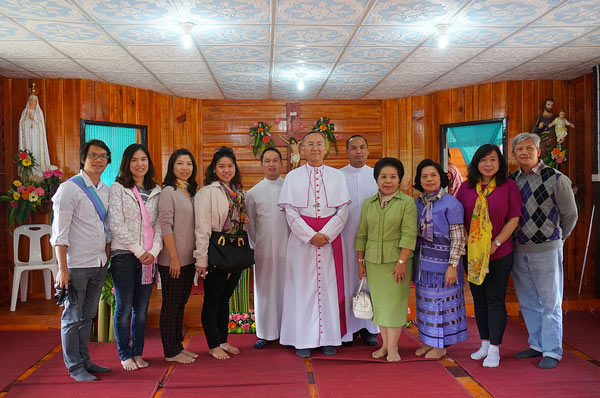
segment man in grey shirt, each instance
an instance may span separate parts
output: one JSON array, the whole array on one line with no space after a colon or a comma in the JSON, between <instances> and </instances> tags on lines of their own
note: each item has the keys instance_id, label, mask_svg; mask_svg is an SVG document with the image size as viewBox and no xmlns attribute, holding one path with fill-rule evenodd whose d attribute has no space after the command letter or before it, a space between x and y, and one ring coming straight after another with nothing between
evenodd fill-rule
<instances>
[{"instance_id":1,"label":"man in grey shirt","mask_svg":"<svg viewBox=\"0 0 600 398\"><path fill-rule=\"evenodd\" d=\"M88 349L92 320L96 316L100 294L105 280L107 259L110 251L110 236L105 221L109 190L99 178L110 161L110 151L104 142L92 139L80 148L80 164L82 169L79 174L60 185L53 199L54 218L52 225L52 234L50 242L55 250L59 268L56 281L59 286L68 290L65 306L61 319L61 336L64 362L72 378L78 381L97 380L93 373L108 373L108 368L97 365L91 362Z\"/></svg>"},{"instance_id":2,"label":"man in grey shirt","mask_svg":"<svg viewBox=\"0 0 600 398\"><path fill-rule=\"evenodd\" d=\"M570 179L556 169L546 166L539 158L541 152L539 135L521 132L512 141L512 151L521 168L510 176L518 185L522 199L522 216L515 232L515 247L512 278L529 335L529 349L515 354L517 358L543 357L538 366L543 369L555 368L562 357L562 309L563 287L563 244L575 226L578 218L577 209Z\"/></svg>"}]
</instances>

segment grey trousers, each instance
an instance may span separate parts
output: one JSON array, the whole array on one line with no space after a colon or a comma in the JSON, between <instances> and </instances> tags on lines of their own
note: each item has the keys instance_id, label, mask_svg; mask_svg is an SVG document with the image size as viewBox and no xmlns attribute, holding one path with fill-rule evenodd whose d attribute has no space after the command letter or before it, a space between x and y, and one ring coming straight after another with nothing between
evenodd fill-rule
<instances>
[{"instance_id":1,"label":"grey trousers","mask_svg":"<svg viewBox=\"0 0 600 398\"><path fill-rule=\"evenodd\" d=\"M61 337L64 362L69 373L74 373L91 364L88 346L90 338L92 322L97 313L99 300L104 283L107 269L106 265L102 267L80 268L69 268L70 281L67 297L61 319Z\"/></svg>"}]
</instances>

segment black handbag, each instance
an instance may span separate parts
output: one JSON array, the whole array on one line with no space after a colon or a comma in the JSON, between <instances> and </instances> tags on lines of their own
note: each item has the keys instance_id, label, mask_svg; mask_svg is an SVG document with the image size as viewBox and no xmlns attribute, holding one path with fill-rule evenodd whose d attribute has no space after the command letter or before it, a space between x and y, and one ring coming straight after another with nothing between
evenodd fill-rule
<instances>
[{"instance_id":1,"label":"black handbag","mask_svg":"<svg viewBox=\"0 0 600 398\"><path fill-rule=\"evenodd\" d=\"M249 244L248 235L246 231L242 231L237 234L228 234L223 232L213 231L210 236L208 252L208 263L211 268L224 272L239 272L249 267L254 264L254 259L252 251Z\"/></svg>"}]
</instances>

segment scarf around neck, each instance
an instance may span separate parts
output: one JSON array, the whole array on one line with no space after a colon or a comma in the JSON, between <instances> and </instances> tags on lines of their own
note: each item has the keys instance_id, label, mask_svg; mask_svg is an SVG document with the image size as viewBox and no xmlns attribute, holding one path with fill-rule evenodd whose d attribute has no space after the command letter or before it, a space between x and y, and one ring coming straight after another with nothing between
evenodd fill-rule
<instances>
[{"instance_id":1,"label":"scarf around neck","mask_svg":"<svg viewBox=\"0 0 600 398\"><path fill-rule=\"evenodd\" d=\"M382 209L384 209L387 205L397 193L399 191L397 191L392 194L387 195L383 194L381 190L378 190L378 195L380 204Z\"/></svg>"},{"instance_id":2,"label":"scarf around neck","mask_svg":"<svg viewBox=\"0 0 600 398\"><path fill-rule=\"evenodd\" d=\"M433 214L433 206L434 202L439 201L446 193L446 188L440 188L439 190L431 194L428 194L425 192L422 193L419 198L424 205L423 209L420 216L420 221L418 227L418 234L424 239L430 242L433 242L434 235Z\"/></svg>"},{"instance_id":3,"label":"scarf around neck","mask_svg":"<svg viewBox=\"0 0 600 398\"><path fill-rule=\"evenodd\" d=\"M480 179L476 186L477 195L478 195L472 215L468 239L468 280L477 285L481 285L486 275L489 271L489 264L492 233L493 226L489 217L488 201L487 197L493 192L496 187L496 180L494 176L484 190Z\"/></svg>"},{"instance_id":4,"label":"scarf around neck","mask_svg":"<svg viewBox=\"0 0 600 398\"><path fill-rule=\"evenodd\" d=\"M229 201L229 211L223 227L223 232L231 234L238 234L244 229L244 225L246 222L246 209L244 195L238 188L232 184L231 188L224 184L223 182L219 181L220 186L222 187Z\"/></svg>"}]
</instances>

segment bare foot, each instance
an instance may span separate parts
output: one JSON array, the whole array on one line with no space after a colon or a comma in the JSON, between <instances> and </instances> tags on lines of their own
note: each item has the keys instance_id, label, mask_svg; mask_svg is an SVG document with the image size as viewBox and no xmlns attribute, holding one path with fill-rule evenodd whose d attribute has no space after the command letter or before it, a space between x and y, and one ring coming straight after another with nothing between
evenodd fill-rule
<instances>
[{"instance_id":1,"label":"bare foot","mask_svg":"<svg viewBox=\"0 0 600 398\"><path fill-rule=\"evenodd\" d=\"M386 356L387 361L392 362L396 362L401 360L401 358L398 352L396 351L397 352L392 352L388 353L387 358Z\"/></svg>"},{"instance_id":2,"label":"bare foot","mask_svg":"<svg viewBox=\"0 0 600 398\"><path fill-rule=\"evenodd\" d=\"M144 368L145 368L149 366L149 363L144 360L141 356L134 356L133 358L139 369Z\"/></svg>"},{"instance_id":3,"label":"bare foot","mask_svg":"<svg viewBox=\"0 0 600 398\"><path fill-rule=\"evenodd\" d=\"M222 349L230 354L232 354L236 355L240 353L240 349L234 346L233 346L226 342L226 343L221 344L220 346Z\"/></svg>"},{"instance_id":4,"label":"bare foot","mask_svg":"<svg viewBox=\"0 0 600 398\"><path fill-rule=\"evenodd\" d=\"M230 358L226 351L225 351L220 347L215 347L217 348L209 349L209 354L215 358L221 360L229 359Z\"/></svg>"},{"instance_id":5,"label":"bare foot","mask_svg":"<svg viewBox=\"0 0 600 398\"><path fill-rule=\"evenodd\" d=\"M184 349L180 352L194 359L198 357L199 355L193 352Z\"/></svg>"},{"instance_id":6,"label":"bare foot","mask_svg":"<svg viewBox=\"0 0 600 398\"><path fill-rule=\"evenodd\" d=\"M446 349L438 348L432 348L425 356L425 358L430 359L439 359L446 355Z\"/></svg>"},{"instance_id":7,"label":"bare foot","mask_svg":"<svg viewBox=\"0 0 600 398\"><path fill-rule=\"evenodd\" d=\"M373 352L372 355L373 358L378 358L376 359L384 358L387 354L387 350L385 347L381 347L380 349Z\"/></svg>"},{"instance_id":8,"label":"bare foot","mask_svg":"<svg viewBox=\"0 0 600 398\"><path fill-rule=\"evenodd\" d=\"M123 361L121 361L121 363L124 369L129 371L133 370L137 370L140 368L139 367L133 358L128 358L127 360Z\"/></svg>"},{"instance_id":9,"label":"bare foot","mask_svg":"<svg viewBox=\"0 0 600 398\"><path fill-rule=\"evenodd\" d=\"M196 360L182 352L180 352L180 353L173 357L165 357L166 362L174 362L188 364L188 363L192 363Z\"/></svg>"},{"instance_id":10,"label":"bare foot","mask_svg":"<svg viewBox=\"0 0 600 398\"><path fill-rule=\"evenodd\" d=\"M428 345L426 345L420 348L415 351L415 355L420 357L426 354L434 348Z\"/></svg>"}]
</instances>

